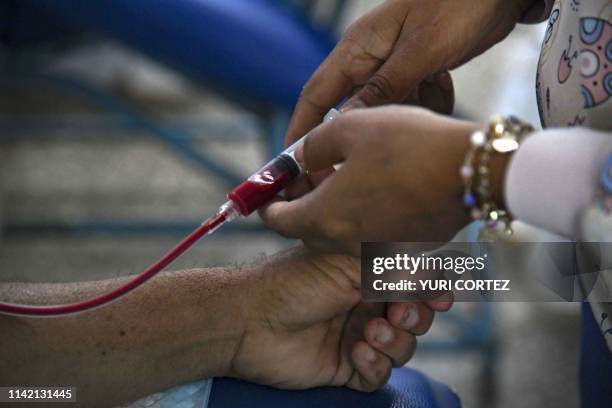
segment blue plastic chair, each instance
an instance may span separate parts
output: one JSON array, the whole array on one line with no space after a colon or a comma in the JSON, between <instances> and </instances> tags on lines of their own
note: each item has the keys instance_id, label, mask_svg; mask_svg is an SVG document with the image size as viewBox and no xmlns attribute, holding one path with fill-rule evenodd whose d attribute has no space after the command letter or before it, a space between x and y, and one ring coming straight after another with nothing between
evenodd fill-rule
<instances>
[{"instance_id":1,"label":"blue plastic chair","mask_svg":"<svg viewBox=\"0 0 612 408\"><path fill-rule=\"evenodd\" d=\"M461 405L458 396L446 386L430 379L418 371L408 368L394 369L388 384L381 390L370 393L365 393L351 390L346 388L330 387L296 391L288 390L280 390L232 379L215 379L212 388L209 400L208 408L260 408L278 407L307 408L317 407L322 408L349 407L354 408L457 408Z\"/></svg>"},{"instance_id":2,"label":"blue plastic chair","mask_svg":"<svg viewBox=\"0 0 612 408\"><path fill-rule=\"evenodd\" d=\"M582 303L582 312L581 351L580 369L581 407L608 407L612 405L612 353L606 343L598 322L596 321L589 303ZM612 318L610 316L601 318Z\"/></svg>"},{"instance_id":3,"label":"blue plastic chair","mask_svg":"<svg viewBox=\"0 0 612 408\"><path fill-rule=\"evenodd\" d=\"M330 34L314 29L307 20L269 0L90 0L57 0L51 1L19 0L20 12L13 15L12 25L21 32L27 32L32 23L29 16L37 16L37 22L45 16L51 21L47 26L60 26L92 32L115 39L168 65L196 80L244 102L292 109L303 85L335 44Z\"/></svg>"},{"instance_id":4,"label":"blue plastic chair","mask_svg":"<svg viewBox=\"0 0 612 408\"><path fill-rule=\"evenodd\" d=\"M77 37L77 33L92 33L117 40L172 67L259 115L268 135L268 157L280 152L291 110L304 83L334 45L333 36L324 30L315 29L305 17L280 4L278 0L95 0L84 2L77 0L56 0L50 3L31 0L8 0L0 4L0 45L8 56L10 72L4 72L0 88L28 85L45 86L84 97L86 101L114 114L124 123L142 128L168 146L172 151L195 164L199 168L226 181L229 188L239 184L244 177L193 146L187 130L168 129L112 95L79 80L42 75L30 63L20 64L20 56L45 43ZM194 223L184 222L174 225L135 225L123 221L105 222L92 221L78 224L13 225L9 229L19 232L61 231L68 232L121 232L125 233L162 232L182 232Z\"/></svg>"}]
</instances>

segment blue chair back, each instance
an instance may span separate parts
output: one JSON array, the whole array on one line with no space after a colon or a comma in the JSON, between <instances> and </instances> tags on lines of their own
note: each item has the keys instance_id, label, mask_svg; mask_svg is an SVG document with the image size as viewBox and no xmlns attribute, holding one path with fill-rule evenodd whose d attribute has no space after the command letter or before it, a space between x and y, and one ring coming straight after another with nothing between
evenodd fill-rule
<instances>
[{"instance_id":1,"label":"blue chair back","mask_svg":"<svg viewBox=\"0 0 612 408\"><path fill-rule=\"evenodd\" d=\"M27 20L18 22L16 26L40 25L40 21L27 21L28 16L46 16L51 26L62 26L96 32L119 41L175 68L191 78L244 99L291 109L294 105L304 83L333 47L331 35L313 28L307 20L269 0L56 0L52 1L20 0L18 18Z\"/></svg>"}]
</instances>

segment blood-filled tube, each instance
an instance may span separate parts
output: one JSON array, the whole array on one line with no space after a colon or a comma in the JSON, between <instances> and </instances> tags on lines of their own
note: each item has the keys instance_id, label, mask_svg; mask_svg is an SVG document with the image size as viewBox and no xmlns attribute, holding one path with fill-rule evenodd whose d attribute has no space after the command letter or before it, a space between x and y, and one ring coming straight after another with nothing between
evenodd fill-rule
<instances>
[{"instance_id":1,"label":"blood-filled tube","mask_svg":"<svg viewBox=\"0 0 612 408\"><path fill-rule=\"evenodd\" d=\"M220 207L216 214L204 222L175 247L156 262L121 286L111 291L90 299L75 303L55 305L24 305L0 302L0 313L21 316L56 316L77 313L100 307L120 298L141 285L153 277L186 251L202 237L212 233L222 225L240 216L246 217L259 208L270 201L301 173L302 169L295 157L295 151L298 146L302 145L307 135L293 144L235 188L227 195L228 201ZM325 117L324 121L331 121L340 114L337 110L333 109Z\"/></svg>"},{"instance_id":2,"label":"blood-filled tube","mask_svg":"<svg viewBox=\"0 0 612 408\"><path fill-rule=\"evenodd\" d=\"M269 202L293 180L301 173L302 169L295 157L295 150L303 144L308 135L305 135L282 152L275 158L253 174L246 180L229 193L227 197L230 201L225 205L234 206L239 215L246 217L263 205ZM331 121L341 113L335 109L331 109L324 118L324 122Z\"/></svg>"}]
</instances>

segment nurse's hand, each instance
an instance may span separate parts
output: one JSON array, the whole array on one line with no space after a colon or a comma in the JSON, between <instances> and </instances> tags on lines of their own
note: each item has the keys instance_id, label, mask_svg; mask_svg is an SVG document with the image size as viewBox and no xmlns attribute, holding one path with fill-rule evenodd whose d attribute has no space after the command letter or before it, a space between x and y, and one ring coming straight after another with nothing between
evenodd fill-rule
<instances>
[{"instance_id":1,"label":"nurse's hand","mask_svg":"<svg viewBox=\"0 0 612 408\"><path fill-rule=\"evenodd\" d=\"M353 23L342 39L309 80L299 98L287 135L287 144L296 140L319 123L327 111L346 98L351 97L344 107L368 107L393 103L401 103L415 94L423 95L418 102L422 106L436 110L436 106L445 105L431 90L437 88L452 92L452 84L446 71L460 65L483 52L504 38L513 28L520 17L533 0L388 0ZM417 88L428 76L431 80L425 83Z\"/></svg>"},{"instance_id":2,"label":"nurse's hand","mask_svg":"<svg viewBox=\"0 0 612 408\"><path fill-rule=\"evenodd\" d=\"M310 171L328 168L337 163L344 163L341 168L330 175L310 192L292 201L278 200L261 209L260 214L267 225L285 236L303 239L310 247L328 247L335 242L384 241L440 242L449 240L471 220L462 203L463 184L458 172L469 147L469 135L480 126L474 123L456 120L419 108L389 106L385 107L353 110L315 129L295 156L302 160L305 168ZM506 157L491 157L492 172L491 179L496 198L500 196ZM345 249L332 245L332 250Z\"/></svg>"}]
</instances>

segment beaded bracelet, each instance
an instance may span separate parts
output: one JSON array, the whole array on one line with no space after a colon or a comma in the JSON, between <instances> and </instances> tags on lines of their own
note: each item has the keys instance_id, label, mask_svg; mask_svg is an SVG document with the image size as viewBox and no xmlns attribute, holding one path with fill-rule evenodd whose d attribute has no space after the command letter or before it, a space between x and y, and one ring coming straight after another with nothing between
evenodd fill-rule
<instances>
[{"instance_id":1,"label":"beaded bracelet","mask_svg":"<svg viewBox=\"0 0 612 408\"><path fill-rule=\"evenodd\" d=\"M511 219L507 211L492 199L490 178L489 161L492 153L508 154L516 150L525 135L533 130L532 126L513 116L504 117L500 115L493 117L487 129L474 131L470 137L470 148L460 169L460 174L465 187L463 199L464 205L471 209L471 217L475 220L483 220L488 228L495 229L501 221L504 225L504 231L508 234L512 234Z\"/></svg>"}]
</instances>

